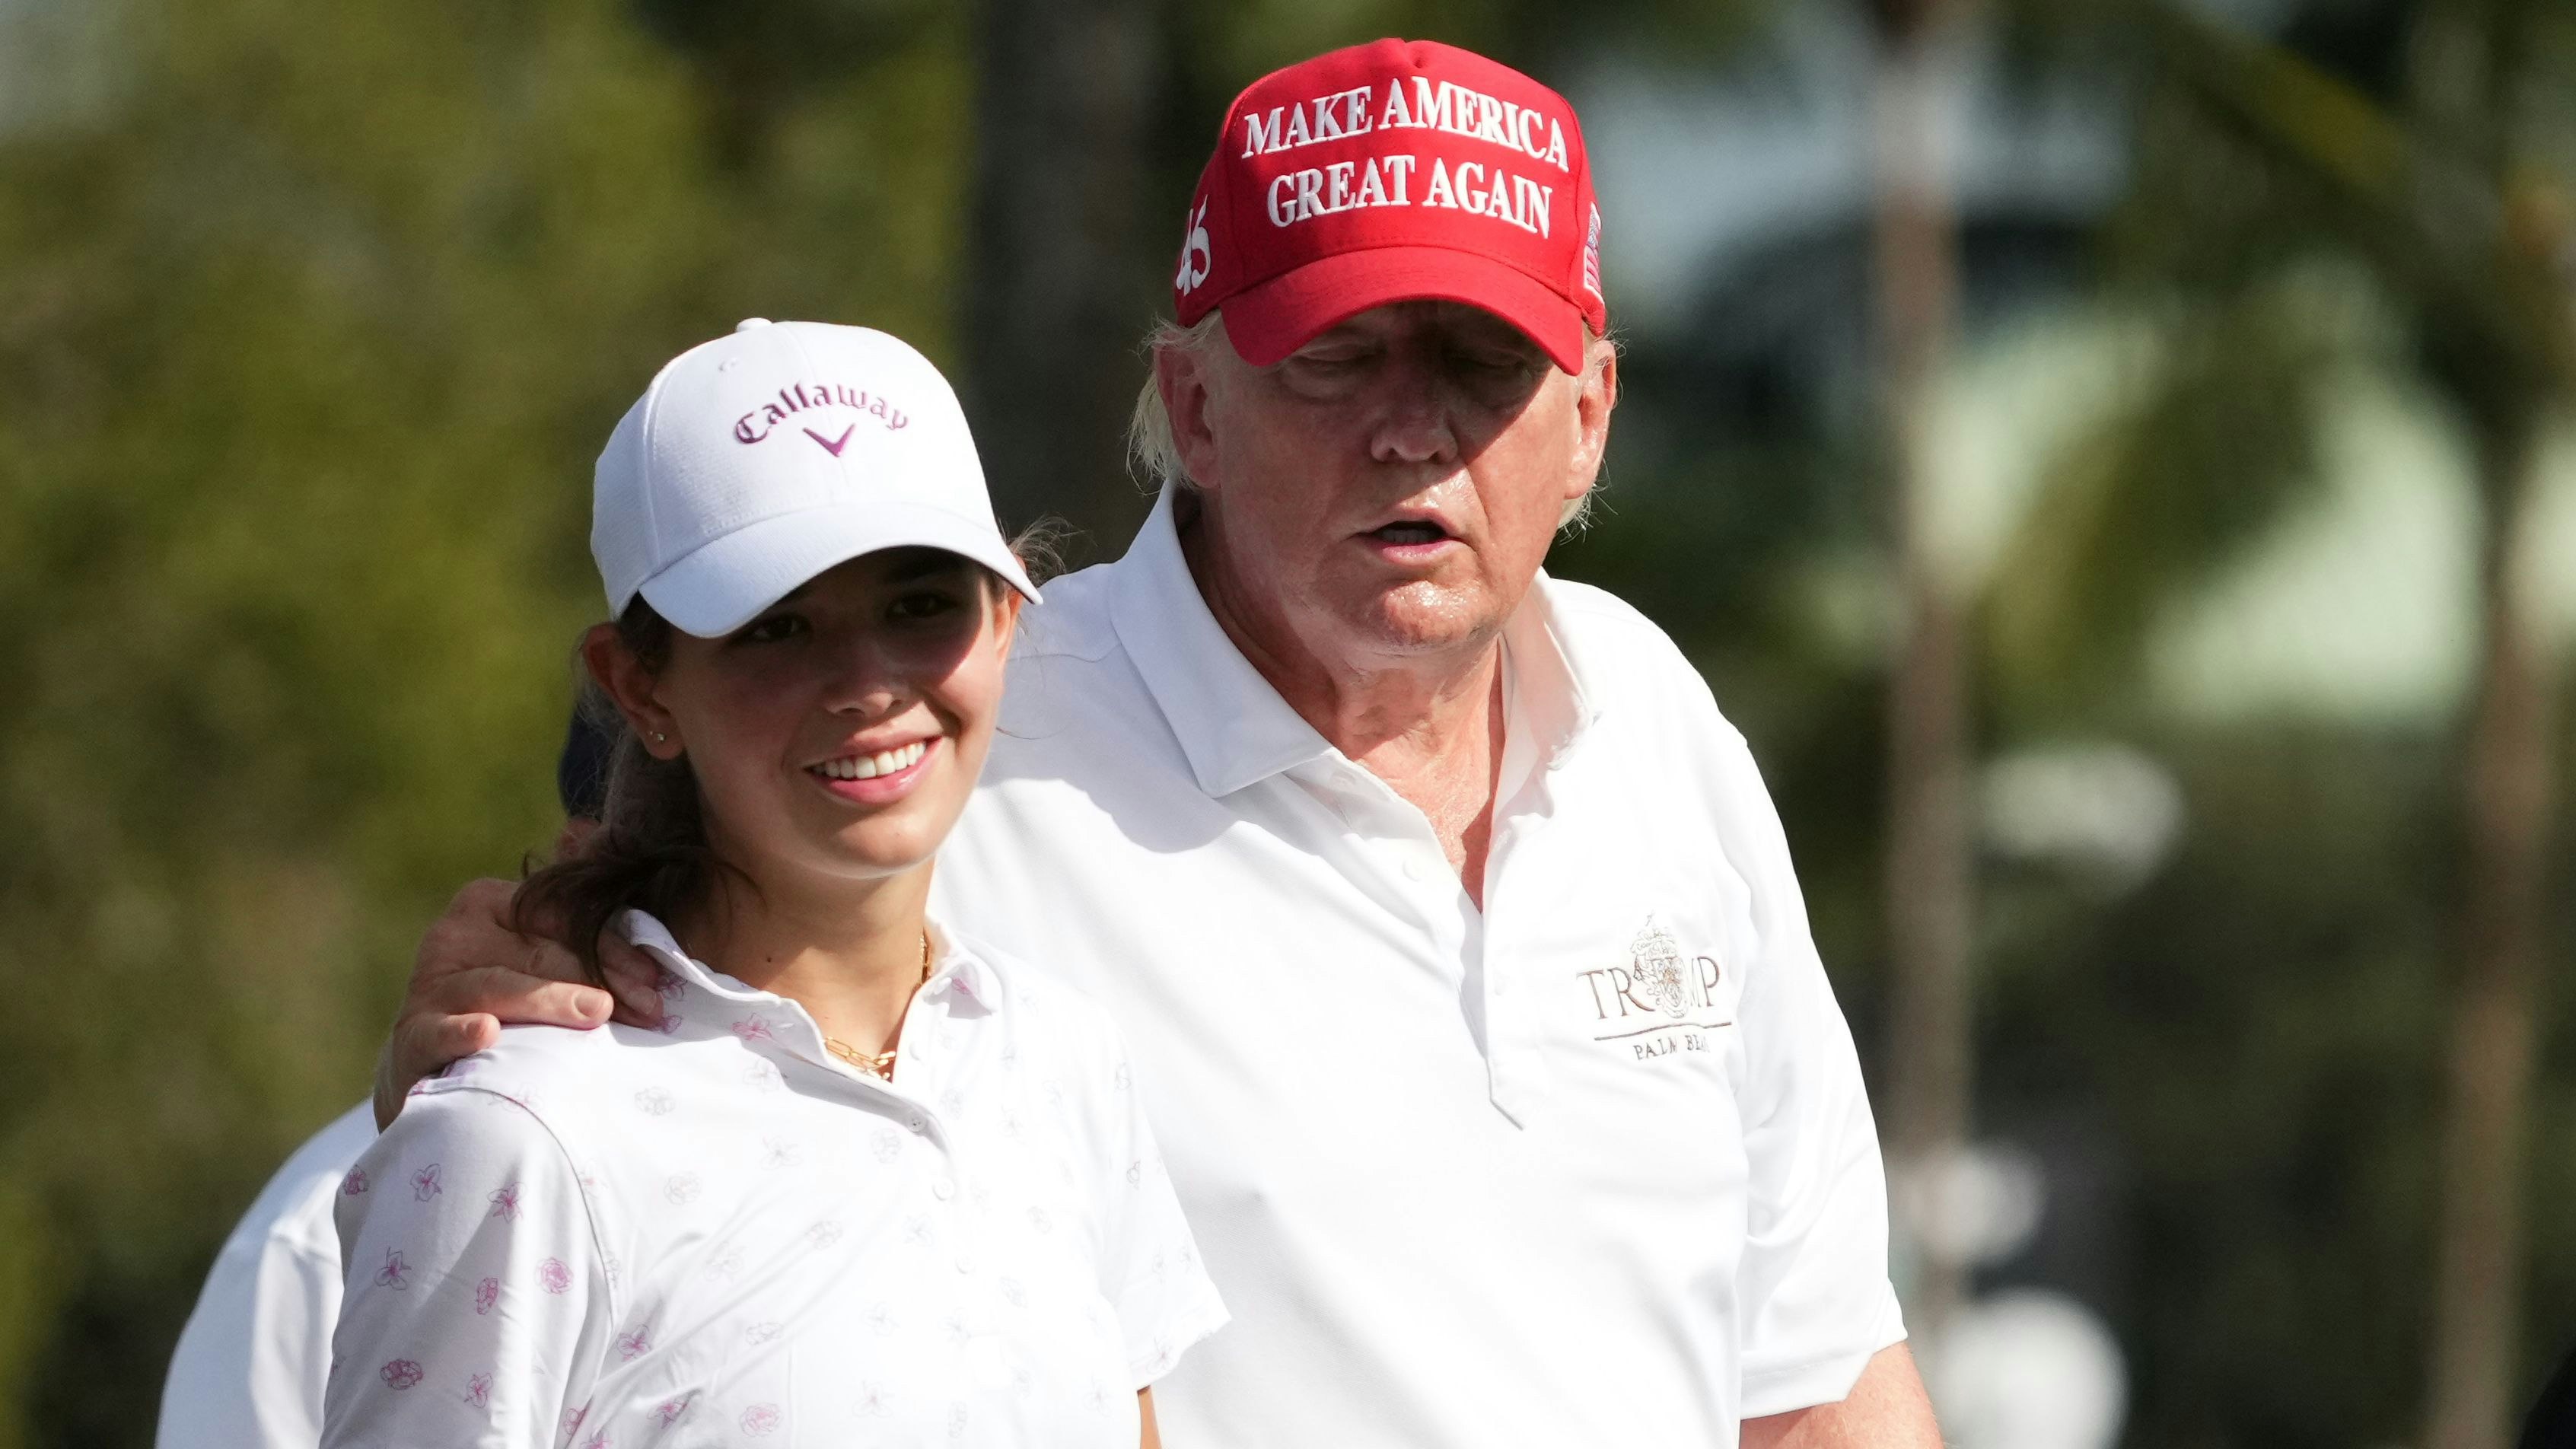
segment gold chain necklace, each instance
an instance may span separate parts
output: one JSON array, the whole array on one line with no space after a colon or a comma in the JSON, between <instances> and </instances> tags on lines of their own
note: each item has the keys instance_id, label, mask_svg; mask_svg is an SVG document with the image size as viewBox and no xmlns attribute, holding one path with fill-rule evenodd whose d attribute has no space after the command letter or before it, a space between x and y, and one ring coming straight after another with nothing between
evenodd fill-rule
<instances>
[{"instance_id":1,"label":"gold chain necklace","mask_svg":"<svg viewBox=\"0 0 2576 1449\"><path fill-rule=\"evenodd\" d=\"M825 1036L825 1046L833 1055L853 1066L888 1081L892 1078L899 1047L876 1053L867 1053L839 1039ZM931 948L926 931L922 934L921 973L916 990L930 978Z\"/></svg>"}]
</instances>

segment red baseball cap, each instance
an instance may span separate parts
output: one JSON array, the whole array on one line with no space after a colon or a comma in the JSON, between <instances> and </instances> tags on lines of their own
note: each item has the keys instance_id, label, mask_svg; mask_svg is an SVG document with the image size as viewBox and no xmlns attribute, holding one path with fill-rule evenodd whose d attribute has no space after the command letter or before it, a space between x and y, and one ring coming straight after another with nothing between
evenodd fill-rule
<instances>
[{"instance_id":1,"label":"red baseball cap","mask_svg":"<svg viewBox=\"0 0 2576 1449\"><path fill-rule=\"evenodd\" d=\"M1241 357L1258 367L1276 364L1324 329L1373 307L1402 300L1449 300L1479 307L1515 324L1567 372L1580 372L1586 323L1598 334L1608 330L1599 266L1600 218L1578 120L1562 96L1482 55L1434 42L1386 39L1332 52L1267 75L1236 98L1191 202L1175 282L1176 316L1186 327L1222 305L1228 336Z\"/></svg>"}]
</instances>

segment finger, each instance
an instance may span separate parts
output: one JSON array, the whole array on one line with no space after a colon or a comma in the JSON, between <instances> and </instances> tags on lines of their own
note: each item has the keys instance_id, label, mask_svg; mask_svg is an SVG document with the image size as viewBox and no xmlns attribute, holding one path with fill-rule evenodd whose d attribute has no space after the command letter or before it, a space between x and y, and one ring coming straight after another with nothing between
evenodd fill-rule
<instances>
[{"instance_id":1,"label":"finger","mask_svg":"<svg viewBox=\"0 0 2576 1449\"><path fill-rule=\"evenodd\" d=\"M555 846L554 859L561 861L576 859L585 854L590 843L600 828L600 821L582 816L568 817L559 832Z\"/></svg>"},{"instance_id":2,"label":"finger","mask_svg":"<svg viewBox=\"0 0 2576 1449\"><path fill-rule=\"evenodd\" d=\"M527 943L524 959L516 963L519 973L552 981L587 985L592 984L587 969L575 954L557 941L533 938L521 938Z\"/></svg>"},{"instance_id":3,"label":"finger","mask_svg":"<svg viewBox=\"0 0 2576 1449\"><path fill-rule=\"evenodd\" d=\"M510 912L515 889L509 882L487 879L470 882L459 890L444 913L424 933L415 958L412 987L416 994L425 984L454 973L479 966L514 962L526 958L526 944L511 928Z\"/></svg>"},{"instance_id":4,"label":"finger","mask_svg":"<svg viewBox=\"0 0 2576 1449\"><path fill-rule=\"evenodd\" d=\"M380 1084L388 1097L405 1097L419 1080L443 1070L450 1063L485 1049L499 1039L499 1024L490 1014L425 1014L408 1019L396 1027L387 1080Z\"/></svg>"},{"instance_id":5,"label":"finger","mask_svg":"<svg viewBox=\"0 0 2576 1449\"><path fill-rule=\"evenodd\" d=\"M474 880L461 887L451 902L447 915L451 918L485 921L506 926L509 922L511 905L517 889L516 882L488 877Z\"/></svg>"},{"instance_id":6,"label":"finger","mask_svg":"<svg viewBox=\"0 0 2576 1449\"><path fill-rule=\"evenodd\" d=\"M550 1025L578 1029L594 1028L607 1020L615 1004L608 992L586 984L534 976L511 969L486 967L460 972L439 982L430 1005L430 1015L462 1016L483 1013L510 1024Z\"/></svg>"},{"instance_id":7,"label":"finger","mask_svg":"<svg viewBox=\"0 0 2576 1449\"><path fill-rule=\"evenodd\" d=\"M610 933L603 933L599 946L602 974L619 1005L616 1019L630 1025L657 1026L663 1015L660 987L663 968L650 955L629 942Z\"/></svg>"}]
</instances>

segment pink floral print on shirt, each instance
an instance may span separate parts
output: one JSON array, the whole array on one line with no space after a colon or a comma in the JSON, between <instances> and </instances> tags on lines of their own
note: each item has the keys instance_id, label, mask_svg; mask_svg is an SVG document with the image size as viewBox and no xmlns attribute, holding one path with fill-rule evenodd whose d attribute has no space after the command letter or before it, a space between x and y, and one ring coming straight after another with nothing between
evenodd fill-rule
<instances>
[{"instance_id":1,"label":"pink floral print on shirt","mask_svg":"<svg viewBox=\"0 0 2576 1449\"><path fill-rule=\"evenodd\" d=\"M391 1389L398 1391L407 1390L419 1384L425 1376L424 1370L418 1362L407 1359L394 1359L380 1367L379 1376Z\"/></svg>"},{"instance_id":2,"label":"pink floral print on shirt","mask_svg":"<svg viewBox=\"0 0 2576 1449\"><path fill-rule=\"evenodd\" d=\"M517 1221L521 1210L521 1190L519 1182L513 1181L493 1191L489 1196L491 1207L490 1216L507 1221Z\"/></svg>"},{"instance_id":3,"label":"pink floral print on shirt","mask_svg":"<svg viewBox=\"0 0 2576 1449\"><path fill-rule=\"evenodd\" d=\"M398 1290L408 1290L412 1270L399 1249L387 1249L383 1263L374 1279L378 1286Z\"/></svg>"},{"instance_id":4,"label":"pink floral print on shirt","mask_svg":"<svg viewBox=\"0 0 2576 1449\"><path fill-rule=\"evenodd\" d=\"M425 1202L441 1193L441 1164L433 1162L423 1167L413 1175L411 1180L415 1191L416 1200Z\"/></svg>"},{"instance_id":5,"label":"pink floral print on shirt","mask_svg":"<svg viewBox=\"0 0 2576 1449\"><path fill-rule=\"evenodd\" d=\"M341 1191L344 1195L353 1196L364 1194L368 1189L368 1177L363 1170L352 1167L344 1178Z\"/></svg>"},{"instance_id":6,"label":"pink floral print on shirt","mask_svg":"<svg viewBox=\"0 0 2576 1449\"><path fill-rule=\"evenodd\" d=\"M462 1397L464 1402L476 1408L488 1408L493 1376L489 1372L470 1375Z\"/></svg>"},{"instance_id":7,"label":"pink floral print on shirt","mask_svg":"<svg viewBox=\"0 0 2576 1449\"><path fill-rule=\"evenodd\" d=\"M571 1285L572 1277L569 1267L560 1259L549 1257L541 1262L538 1267L539 1283L547 1293L559 1295L568 1291Z\"/></svg>"},{"instance_id":8,"label":"pink floral print on shirt","mask_svg":"<svg viewBox=\"0 0 2576 1449\"><path fill-rule=\"evenodd\" d=\"M749 1406L741 1414L738 1421L741 1428L746 1434L765 1436L775 1432L783 1422L783 1414L775 1404L762 1403Z\"/></svg>"},{"instance_id":9,"label":"pink floral print on shirt","mask_svg":"<svg viewBox=\"0 0 2576 1449\"><path fill-rule=\"evenodd\" d=\"M498 1277L486 1276L478 1282L475 1292L475 1310L478 1315L488 1315L497 1302L501 1286Z\"/></svg>"}]
</instances>

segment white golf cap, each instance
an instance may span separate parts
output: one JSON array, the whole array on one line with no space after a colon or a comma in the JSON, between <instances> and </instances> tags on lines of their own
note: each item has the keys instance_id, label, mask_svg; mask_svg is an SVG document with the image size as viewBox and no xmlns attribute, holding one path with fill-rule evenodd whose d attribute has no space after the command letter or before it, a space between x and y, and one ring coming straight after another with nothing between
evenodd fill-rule
<instances>
[{"instance_id":1,"label":"white golf cap","mask_svg":"<svg viewBox=\"0 0 2576 1449\"><path fill-rule=\"evenodd\" d=\"M815 576L850 558L890 548L921 545L955 553L993 570L1034 603L1037 592L1000 533L965 418L949 384L926 358L898 338L864 327L750 319L723 338L694 347L666 365L616 427L596 466L592 546L614 618L640 593L673 626L700 637L727 635Z\"/></svg>"}]
</instances>

